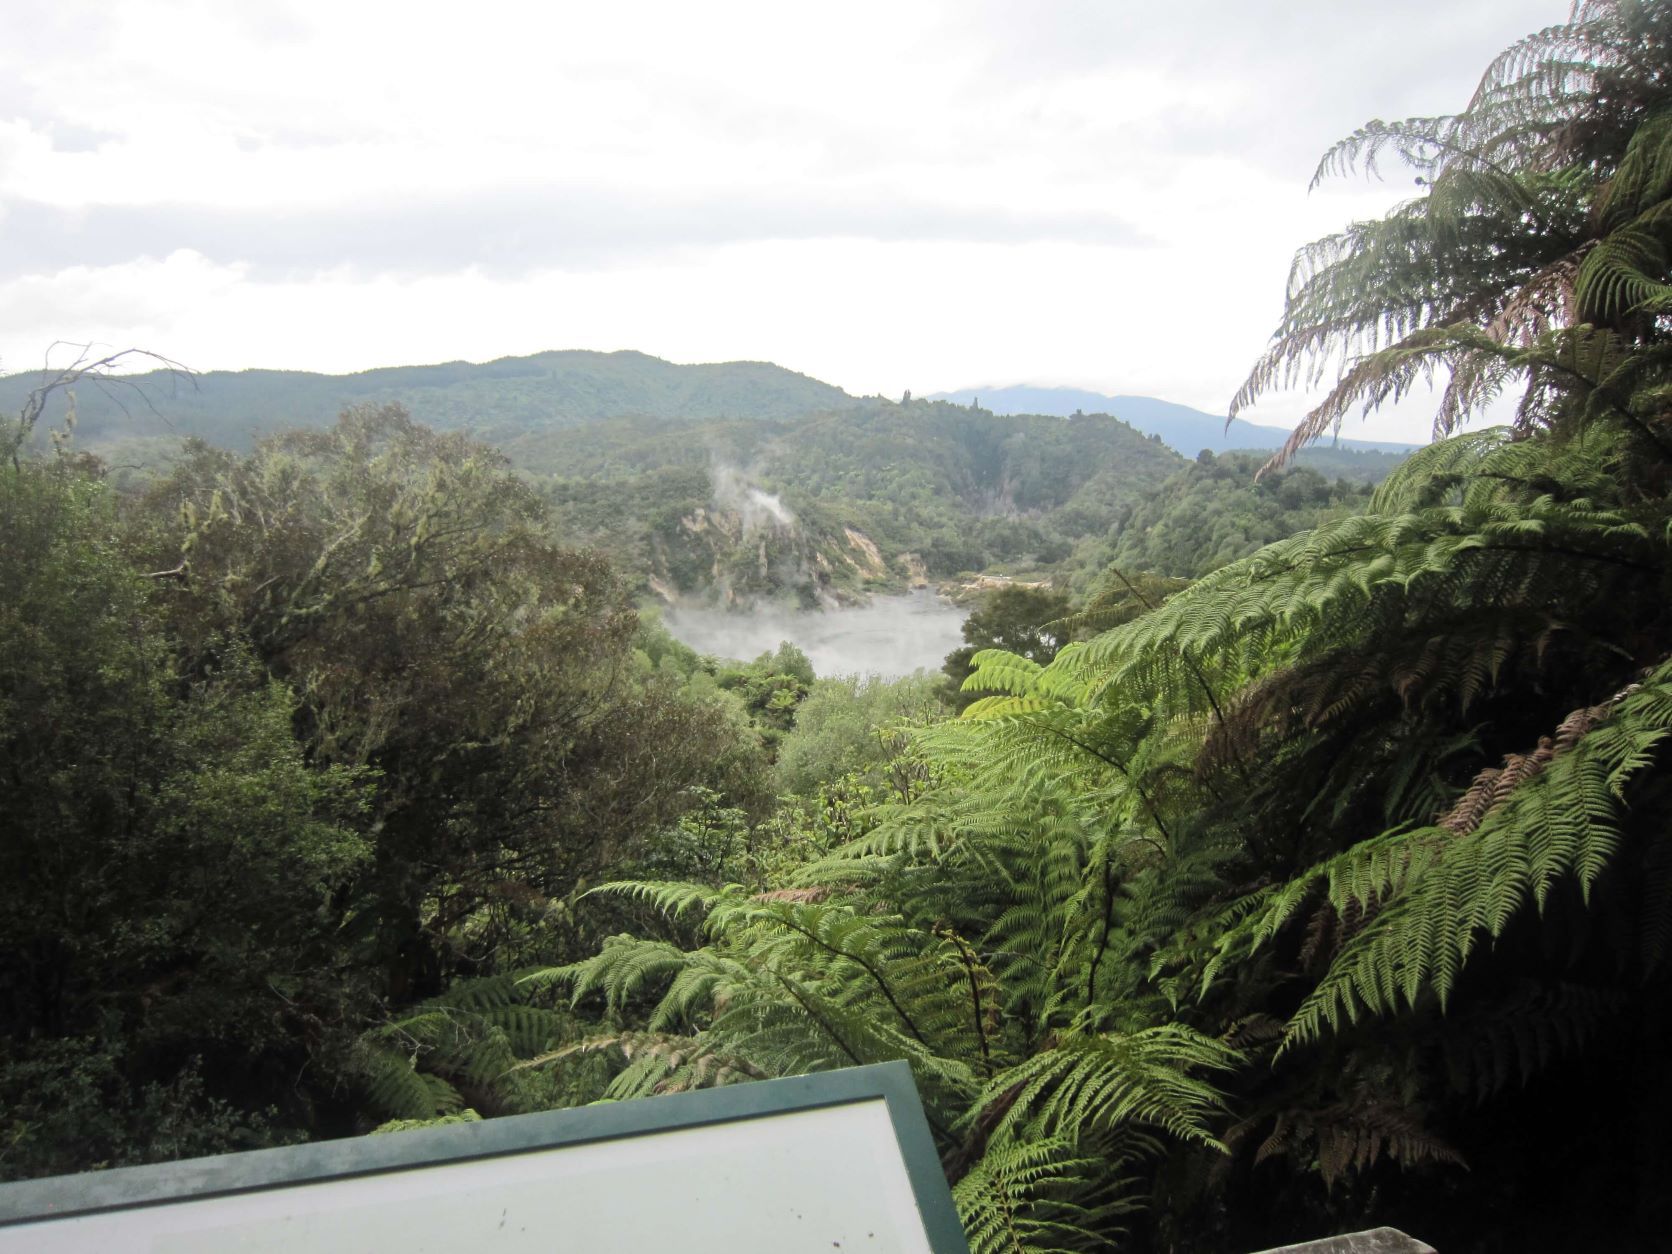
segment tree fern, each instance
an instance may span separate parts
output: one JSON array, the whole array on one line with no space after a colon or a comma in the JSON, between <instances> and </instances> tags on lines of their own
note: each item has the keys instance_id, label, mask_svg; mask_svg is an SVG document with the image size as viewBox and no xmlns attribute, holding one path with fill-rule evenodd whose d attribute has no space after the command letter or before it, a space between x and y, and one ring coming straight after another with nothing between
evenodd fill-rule
<instances>
[{"instance_id":1,"label":"tree fern","mask_svg":"<svg viewBox=\"0 0 1672 1254\"><path fill-rule=\"evenodd\" d=\"M1547 746L1534 767L1512 765L1483 779L1455 808L1448 823L1365 841L1289 884L1248 927L1257 943L1270 937L1308 900L1316 884L1333 910L1371 916L1345 946L1289 1023L1288 1044L1303 1043L1369 1014L1391 1014L1432 992L1443 1006L1452 996L1466 961L1483 940L1500 935L1522 910L1543 910L1557 884L1569 879L1585 898L1621 849L1625 795L1636 776L1654 763L1657 747L1672 728L1672 664L1663 664L1632 689L1571 727L1562 744ZM1499 788L1504 773L1512 772L1513 787Z\"/></svg>"},{"instance_id":2,"label":"tree fern","mask_svg":"<svg viewBox=\"0 0 1672 1254\"><path fill-rule=\"evenodd\" d=\"M1138 1206L1119 1178L1111 1179L1110 1164L1104 1156L1084 1154L1068 1139L1049 1137L1021 1143L1010 1142L993 1146L955 1186L953 1194L973 1254L1057 1254L1113 1248L1120 1218Z\"/></svg>"},{"instance_id":3,"label":"tree fern","mask_svg":"<svg viewBox=\"0 0 1672 1254\"><path fill-rule=\"evenodd\" d=\"M1238 1060L1234 1050L1180 1025L1165 1024L1130 1034L1073 1034L994 1077L985 1089L975 1111L1001 1102L1004 1109L995 1134L1017 1136L1024 1127L1048 1135L1081 1134L1127 1126L1158 1129L1186 1141L1218 1147L1207 1124L1223 1109L1223 1099L1210 1082L1196 1073L1228 1070Z\"/></svg>"},{"instance_id":4,"label":"tree fern","mask_svg":"<svg viewBox=\"0 0 1672 1254\"><path fill-rule=\"evenodd\" d=\"M373 1108L397 1120L433 1120L478 1107L498 1112L524 1109L526 1102L514 1073L521 1059L548 1049L573 1030L569 1016L529 1003L519 974L512 973L462 983L361 1035L352 1054L351 1069L364 1088Z\"/></svg>"},{"instance_id":5,"label":"tree fern","mask_svg":"<svg viewBox=\"0 0 1672 1254\"><path fill-rule=\"evenodd\" d=\"M1450 377L1436 420L1436 434L1449 434L1501 390L1525 381L1524 415L1530 423L1549 420L1538 363L1509 353L1588 318L1617 327L1639 342L1645 338L1640 315L1662 309L1668 293L1667 112L1652 105L1666 94L1655 56L1664 56L1669 26L1662 6L1597 0L1577 7L1572 22L1531 35L1493 62L1463 113L1368 124L1333 148L1321 161L1315 181L1359 168L1376 175L1378 160L1391 155L1416 172L1426 192L1378 221L1361 222L1298 253L1278 334L1231 405L1233 415L1274 385L1321 381L1331 359L1343 363L1335 386L1297 429L1282 456L1340 424L1352 406L1397 398L1416 384ZM1597 107L1605 99L1648 104L1622 118Z\"/></svg>"},{"instance_id":6,"label":"tree fern","mask_svg":"<svg viewBox=\"0 0 1672 1254\"><path fill-rule=\"evenodd\" d=\"M674 920L690 944L617 936L588 960L528 977L611 1019L608 1029L544 1054L541 1067L609 1057L616 1097L898 1058L912 1065L975 1249L1095 1249L1140 1192L1164 1191L1221 1156L1247 1197L1283 1163L1323 1195L1391 1189L1390 1163L1420 1183L1459 1164L1458 1103L1506 1102L1515 1087L1635 1030L1632 998L1662 997L1672 926L1672 849L1655 818L1672 793L1661 760L1672 700L1672 351L1661 310L1669 165L1667 6L1583 0L1570 22L1530 36L1493 63L1461 114L1367 125L1324 158L1321 177L1397 159L1422 175L1424 192L1378 221L1354 224L1297 255L1282 323L1232 409L1284 381L1332 383L1288 451L1368 407L1436 385L1440 440L1405 461L1362 511L1277 542L1184 586L1113 571L1049 665L991 650L976 655L966 689L985 693L960 718L910 731L915 781L834 847L774 886L610 885ZM1520 392L1508 426L1455 434L1474 414Z\"/></svg>"}]
</instances>

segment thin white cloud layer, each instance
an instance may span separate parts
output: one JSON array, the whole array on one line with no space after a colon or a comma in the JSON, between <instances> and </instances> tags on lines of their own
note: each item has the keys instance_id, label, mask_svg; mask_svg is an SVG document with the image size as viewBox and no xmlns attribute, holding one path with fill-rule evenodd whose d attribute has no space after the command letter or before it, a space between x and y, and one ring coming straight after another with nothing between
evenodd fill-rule
<instances>
[{"instance_id":1,"label":"thin white cloud layer","mask_svg":"<svg viewBox=\"0 0 1672 1254\"><path fill-rule=\"evenodd\" d=\"M200 368L270 366L332 370L574 347L640 349L675 360L770 359L867 394L1029 381L1153 395L1221 411L1275 323L1289 257L1300 243L1393 203L1408 187L1340 183L1308 196L1304 187L1321 148L1368 118L1458 108L1491 55L1530 28L1566 17L1562 0L1207 0L1166 10L1094 0L708 4L130 2L13 0L7 45L0 47L0 368L29 366L53 338L141 344ZM1412 413L1372 422L1352 434L1421 439L1426 420ZM1292 421L1304 398L1275 398L1254 420Z\"/></svg>"}]
</instances>

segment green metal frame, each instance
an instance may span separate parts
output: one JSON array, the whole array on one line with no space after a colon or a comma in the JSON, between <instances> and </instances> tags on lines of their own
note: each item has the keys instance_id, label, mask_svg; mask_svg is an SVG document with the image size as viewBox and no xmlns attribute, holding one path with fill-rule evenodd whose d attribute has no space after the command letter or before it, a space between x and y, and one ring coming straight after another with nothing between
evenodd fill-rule
<instances>
[{"instance_id":1,"label":"green metal frame","mask_svg":"<svg viewBox=\"0 0 1672 1254\"><path fill-rule=\"evenodd\" d=\"M0 1227L443 1165L881 1099L889 1115L933 1254L969 1254L908 1063L894 1062L651 1098L409 1131L381 1137L361 1137L0 1185Z\"/></svg>"}]
</instances>

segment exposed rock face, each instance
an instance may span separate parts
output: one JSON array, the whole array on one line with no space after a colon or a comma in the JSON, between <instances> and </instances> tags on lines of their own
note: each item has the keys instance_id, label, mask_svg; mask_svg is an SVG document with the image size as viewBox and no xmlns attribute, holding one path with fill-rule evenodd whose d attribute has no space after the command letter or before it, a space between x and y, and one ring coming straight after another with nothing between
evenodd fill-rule
<instances>
[{"instance_id":1,"label":"exposed rock face","mask_svg":"<svg viewBox=\"0 0 1672 1254\"><path fill-rule=\"evenodd\" d=\"M1395 1229L1384 1227L1359 1233L1342 1235L1304 1243L1273 1248L1258 1254L1438 1254L1432 1247Z\"/></svg>"},{"instance_id":2,"label":"exposed rock face","mask_svg":"<svg viewBox=\"0 0 1672 1254\"><path fill-rule=\"evenodd\" d=\"M891 566L877 543L861 529L843 524L805 525L774 497L745 487L732 495L754 493L762 499L741 509L729 509L712 502L671 517L650 536L649 589L667 603L710 602L731 606L798 597L803 608L863 603L874 589L897 589L905 580Z\"/></svg>"},{"instance_id":3,"label":"exposed rock face","mask_svg":"<svg viewBox=\"0 0 1672 1254\"><path fill-rule=\"evenodd\" d=\"M965 591L978 591L995 590L1012 587L1028 589L1042 589L1051 587L1050 580L1026 581L1003 575L978 574L970 581L963 582L960 586Z\"/></svg>"},{"instance_id":4,"label":"exposed rock face","mask_svg":"<svg viewBox=\"0 0 1672 1254\"><path fill-rule=\"evenodd\" d=\"M986 593L1012 588L1036 590L1046 590L1052 587L1051 580L1021 580L1009 576L981 574L955 584L942 584L942 593L956 604L964 605L979 602Z\"/></svg>"},{"instance_id":5,"label":"exposed rock face","mask_svg":"<svg viewBox=\"0 0 1672 1254\"><path fill-rule=\"evenodd\" d=\"M879 577L887 577L887 567L876 543L862 532L850 526L844 526L843 530L849 545L862 555L862 563L857 563L867 574Z\"/></svg>"},{"instance_id":6,"label":"exposed rock face","mask_svg":"<svg viewBox=\"0 0 1672 1254\"><path fill-rule=\"evenodd\" d=\"M910 587L916 589L930 587L926 566L919 554L907 552L899 555L896 560L898 565L905 573Z\"/></svg>"}]
</instances>

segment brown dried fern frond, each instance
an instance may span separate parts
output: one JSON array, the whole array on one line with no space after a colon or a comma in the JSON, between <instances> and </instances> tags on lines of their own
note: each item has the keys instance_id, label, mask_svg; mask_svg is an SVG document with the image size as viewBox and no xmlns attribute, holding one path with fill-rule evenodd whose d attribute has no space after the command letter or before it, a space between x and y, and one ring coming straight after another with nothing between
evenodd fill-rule
<instances>
[{"instance_id":1,"label":"brown dried fern frond","mask_svg":"<svg viewBox=\"0 0 1672 1254\"><path fill-rule=\"evenodd\" d=\"M1570 751L1590 731L1609 717L1620 702L1639 690L1639 685L1631 683L1603 702L1575 710L1563 719L1552 737L1542 737L1531 753L1506 755L1502 766L1482 769L1454 804L1435 818L1436 825L1461 836L1474 832L1490 812L1502 804L1520 787L1539 774L1559 755Z\"/></svg>"}]
</instances>

